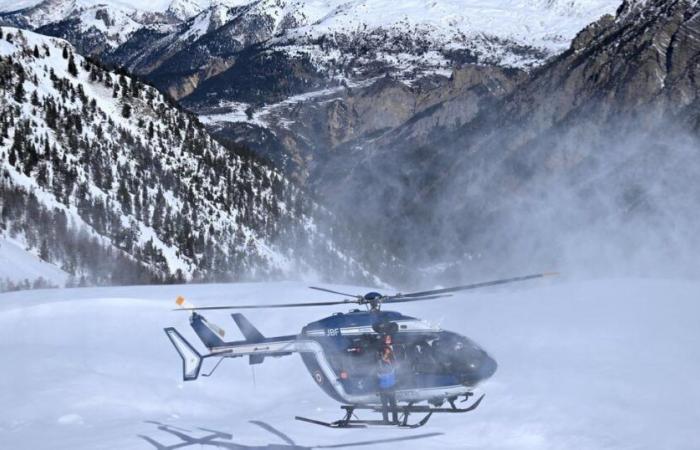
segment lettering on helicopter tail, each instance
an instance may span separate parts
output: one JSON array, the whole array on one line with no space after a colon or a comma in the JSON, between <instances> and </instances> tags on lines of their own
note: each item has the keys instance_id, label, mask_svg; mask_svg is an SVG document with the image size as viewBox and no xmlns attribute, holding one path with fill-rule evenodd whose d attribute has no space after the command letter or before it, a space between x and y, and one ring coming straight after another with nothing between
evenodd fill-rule
<instances>
[{"instance_id":1,"label":"lettering on helicopter tail","mask_svg":"<svg viewBox=\"0 0 700 450\"><path fill-rule=\"evenodd\" d=\"M323 376L320 371L315 371L314 374L314 378L316 382L320 385L323 384L324 379Z\"/></svg>"}]
</instances>

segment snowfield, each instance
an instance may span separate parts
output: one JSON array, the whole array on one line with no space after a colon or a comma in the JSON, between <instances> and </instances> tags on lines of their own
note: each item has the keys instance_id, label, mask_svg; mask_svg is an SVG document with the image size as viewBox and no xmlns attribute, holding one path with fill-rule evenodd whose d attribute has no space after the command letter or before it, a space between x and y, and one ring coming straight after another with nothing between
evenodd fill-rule
<instances>
[{"instance_id":1,"label":"snowfield","mask_svg":"<svg viewBox=\"0 0 700 450\"><path fill-rule=\"evenodd\" d=\"M245 359L225 361L213 377L186 383L181 382L181 362L161 328L174 325L202 351L203 347L188 325L187 313L170 311L178 294L199 306L242 302L311 301L328 298L323 293L310 291L301 283L163 286L72 289L16 292L0 295L0 349L4 363L0 378L0 447L8 449L58 449L249 448L284 449L358 447L389 449L400 445L413 448L535 449L688 449L700 446L700 387L696 381L700 365L700 282L661 280L619 280L532 282L500 290L480 291L434 302L419 302L399 308L405 313L438 323L444 328L472 337L497 359L500 370L477 390L487 394L480 408L469 414L434 417L423 429L330 430L294 421L295 414L332 421L340 416L338 406L318 389L297 355L269 360L252 370ZM245 314L266 336L298 332L304 324L336 311L328 308L311 308L304 310L252 311ZM227 330L229 338L238 338L238 332L226 311L206 315ZM361 292L367 288L336 287Z\"/></svg>"},{"instance_id":2,"label":"snowfield","mask_svg":"<svg viewBox=\"0 0 700 450\"><path fill-rule=\"evenodd\" d=\"M16 240L0 237L0 281L10 281L14 283L19 283L25 280L31 282L41 278L55 286L63 287L69 278L69 274L54 265L41 260L38 256L28 251Z\"/></svg>"}]
</instances>

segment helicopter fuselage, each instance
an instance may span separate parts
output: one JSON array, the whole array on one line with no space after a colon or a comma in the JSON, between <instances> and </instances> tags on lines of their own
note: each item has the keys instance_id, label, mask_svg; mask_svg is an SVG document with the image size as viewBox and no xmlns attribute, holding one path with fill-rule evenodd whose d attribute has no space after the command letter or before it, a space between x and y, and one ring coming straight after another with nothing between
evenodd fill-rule
<instances>
[{"instance_id":1,"label":"helicopter fuselage","mask_svg":"<svg viewBox=\"0 0 700 450\"><path fill-rule=\"evenodd\" d=\"M365 311L355 310L346 313L337 313L306 325L298 335L265 337L241 314L231 315L246 339L242 341L225 342L216 334L217 329L200 314L193 312L190 318L191 327L211 352L202 356L173 327L164 330L182 357L183 363L183 377L185 381L197 379L204 359L212 357L231 358L249 356L249 364L259 364L269 357L279 357L298 352L315 382L328 395L341 403L357 405L370 405L380 403L379 378L379 353L384 347L383 339L387 334L392 336L396 385L392 388L397 401L411 403L426 401L436 404L467 394L480 382L492 376L497 367L496 361L470 339L453 332L443 330L424 321L392 311L374 310Z\"/></svg>"},{"instance_id":2,"label":"helicopter fuselage","mask_svg":"<svg viewBox=\"0 0 700 450\"><path fill-rule=\"evenodd\" d=\"M377 354L381 347L381 333L377 331L377 324L396 324L392 333L397 382L395 392L397 401L411 402L428 401L436 403L470 392L477 384L493 375L497 367L496 361L470 339L453 332L443 330L426 322L391 311L363 311L355 310L348 313L338 313L307 325L297 337L297 343L308 350L300 352L305 365L318 385L330 396L340 402L354 404L370 404L380 402L377 378Z\"/></svg>"}]
</instances>

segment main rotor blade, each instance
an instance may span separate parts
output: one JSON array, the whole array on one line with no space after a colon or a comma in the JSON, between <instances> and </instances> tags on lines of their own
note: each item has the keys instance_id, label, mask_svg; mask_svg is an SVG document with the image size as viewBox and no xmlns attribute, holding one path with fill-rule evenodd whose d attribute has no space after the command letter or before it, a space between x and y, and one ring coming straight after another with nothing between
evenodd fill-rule
<instances>
[{"instance_id":1,"label":"main rotor blade","mask_svg":"<svg viewBox=\"0 0 700 450\"><path fill-rule=\"evenodd\" d=\"M323 306L347 304L357 303L358 301L353 299L353 300L346 299L342 301L323 302L303 303L272 304L270 305L243 305L221 306L211 306L187 308L180 308L173 311L189 311L212 310L246 309L255 309L278 308L303 307Z\"/></svg>"},{"instance_id":2,"label":"main rotor blade","mask_svg":"<svg viewBox=\"0 0 700 450\"><path fill-rule=\"evenodd\" d=\"M382 304L388 304L409 302L418 301L429 300L447 297L451 297L451 294L442 294L440 295L434 295L419 297L410 297L406 298L402 297L388 297L386 300L382 301Z\"/></svg>"},{"instance_id":3,"label":"main rotor blade","mask_svg":"<svg viewBox=\"0 0 700 450\"><path fill-rule=\"evenodd\" d=\"M549 276L558 275L556 272L546 272L548 273L543 273L504 279L496 280L465 285L441 289L410 293L408 294L399 294L389 297L390 299L397 298L399 299L404 298L421 297L438 294L443 294L492 286L541 278Z\"/></svg>"},{"instance_id":4,"label":"main rotor blade","mask_svg":"<svg viewBox=\"0 0 700 450\"><path fill-rule=\"evenodd\" d=\"M350 294L336 291L324 288L312 286L308 288L312 289L340 295L350 297L361 297L358 295L354 294Z\"/></svg>"}]
</instances>

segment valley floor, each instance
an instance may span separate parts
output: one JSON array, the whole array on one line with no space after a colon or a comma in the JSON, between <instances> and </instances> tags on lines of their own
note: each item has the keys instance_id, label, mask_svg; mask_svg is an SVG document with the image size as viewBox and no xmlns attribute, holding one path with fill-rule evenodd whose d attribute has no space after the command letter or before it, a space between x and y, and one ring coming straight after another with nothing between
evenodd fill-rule
<instances>
[{"instance_id":1,"label":"valley floor","mask_svg":"<svg viewBox=\"0 0 700 450\"><path fill-rule=\"evenodd\" d=\"M419 430L376 429L362 430L329 430L294 421L295 414L327 420L338 418L338 406L318 389L297 356L269 360L252 370L245 360L225 361L214 376L183 384L180 359L161 329L173 325L201 348L183 313L171 312L176 295L183 295L196 305L244 302L311 301L327 298L324 294L308 290L302 283L282 283L69 289L19 292L0 294L0 354L3 362L0 377L0 447L10 449L113 449L204 448L196 440L220 432L208 445L232 449L284 449L356 447L378 449L396 448L397 438L405 448L544 449L626 449L697 448L700 443L700 386L696 379L700 370L700 282L623 279L619 280L535 282L501 290L457 295L449 299L405 305L400 310L473 338L499 361L499 371L476 390L487 394L480 408L469 414L434 418ZM322 308L272 312L252 311L245 314L266 335L297 333L307 323L335 311ZM227 312L206 315L235 337L237 332Z\"/></svg>"}]
</instances>

